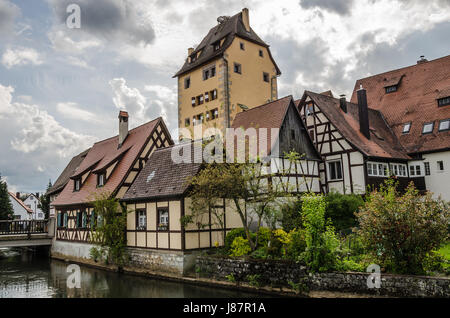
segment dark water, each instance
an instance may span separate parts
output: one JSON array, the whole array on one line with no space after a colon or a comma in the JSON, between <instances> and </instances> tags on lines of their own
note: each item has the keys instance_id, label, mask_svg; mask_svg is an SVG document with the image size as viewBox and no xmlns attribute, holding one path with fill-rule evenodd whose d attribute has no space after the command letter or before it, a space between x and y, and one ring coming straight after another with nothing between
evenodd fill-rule
<instances>
[{"instance_id":1,"label":"dark water","mask_svg":"<svg viewBox=\"0 0 450 318\"><path fill-rule=\"evenodd\" d=\"M66 272L68 263L50 259L45 251L26 251L18 249L9 250L0 250L0 298L15 298L19 297L26 298L77 298L81 297L98 298L192 298L202 297L241 298L261 297L261 295L225 290L221 288L203 287L182 283L178 283L99 270L87 267L81 266L81 288L67 288L67 277L71 274Z\"/></svg>"}]
</instances>

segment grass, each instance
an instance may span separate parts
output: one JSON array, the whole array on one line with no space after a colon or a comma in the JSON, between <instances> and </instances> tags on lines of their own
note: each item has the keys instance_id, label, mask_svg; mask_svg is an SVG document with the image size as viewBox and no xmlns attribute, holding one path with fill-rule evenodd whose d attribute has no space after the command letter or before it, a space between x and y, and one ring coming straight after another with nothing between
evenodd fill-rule
<instances>
[{"instance_id":1,"label":"grass","mask_svg":"<svg viewBox=\"0 0 450 318\"><path fill-rule=\"evenodd\" d=\"M442 245L441 247L438 251L438 253L442 255L446 260L450 261L450 241Z\"/></svg>"}]
</instances>

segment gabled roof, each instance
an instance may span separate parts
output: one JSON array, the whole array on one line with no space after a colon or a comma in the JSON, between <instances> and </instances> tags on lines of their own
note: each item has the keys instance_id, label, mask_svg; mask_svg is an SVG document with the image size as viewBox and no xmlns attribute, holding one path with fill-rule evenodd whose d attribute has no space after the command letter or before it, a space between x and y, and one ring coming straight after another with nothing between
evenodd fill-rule
<instances>
[{"instance_id":1,"label":"gabled roof","mask_svg":"<svg viewBox=\"0 0 450 318\"><path fill-rule=\"evenodd\" d=\"M69 163L58 178L53 185L46 193L48 195L61 191L70 179L70 178L86 156L90 148L73 157Z\"/></svg>"},{"instance_id":2,"label":"gabled roof","mask_svg":"<svg viewBox=\"0 0 450 318\"><path fill-rule=\"evenodd\" d=\"M79 191L74 192L74 182L69 182L62 192L52 204L55 206L69 205L85 203L92 201L92 195L98 191L97 184L97 176L91 172L98 167L105 167L119 156L124 155L117 164L108 179L106 183L101 189L102 192L107 192L114 193L123 181L148 140L157 126L161 124L162 128L166 129L162 117L130 130L121 148L118 148L118 143L119 137L117 136L95 143L79 166L71 177L76 178L80 176L80 173L90 173L83 183ZM169 144L174 144L169 136Z\"/></svg>"},{"instance_id":3,"label":"gabled roof","mask_svg":"<svg viewBox=\"0 0 450 318\"><path fill-rule=\"evenodd\" d=\"M297 104L301 107L309 96L323 113L343 136L350 143L364 154L369 157L393 158L398 159L410 159L396 137L389 128L380 112L369 108L369 117L370 139L368 139L360 132L358 108L357 104L347 102L347 113L344 113L340 107L340 100L329 96L308 91L305 91L303 97Z\"/></svg>"},{"instance_id":4,"label":"gabled roof","mask_svg":"<svg viewBox=\"0 0 450 318\"><path fill-rule=\"evenodd\" d=\"M450 131L438 132L439 120L450 119L450 106L438 107L437 99L450 96L450 55L431 61L422 61L418 64L357 80L351 101L357 103L357 89L362 85L367 91L368 106L381 112L399 141L409 154L432 151L450 148ZM396 92L386 93L385 86L397 82L401 77L401 81ZM423 124L434 122L433 133L422 135ZM404 123L412 122L410 133L402 134Z\"/></svg>"},{"instance_id":5,"label":"gabled roof","mask_svg":"<svg viewBox=\"0 0 450 318\"><path fill-rule=\"evenodd\" d=\"M33 211L25 205L23 201L16 197L13 193L9 192L8 192L10 196L11 197L21 206L29 213L33 213Z\"/></svg>"},{"instance_id":6,"label":"gabled roof","mask_svg":"<svg viewBox=\"0 0 450 318\"><path fill-rule=\"evenodd\" d=\"M268 45L255 33L250 26L250 32L246 31L242 18L242 12L241 12L229 18L225 21L212 28L201 42L195 49L192 54L196 56L198 52L202 52L195 62L189 63L187 58L182 68L172 77L177 77L193 69L222 56L225 51L231 44L236 36L263 46L267 48L271 59L274 64L278 74L282 74L272 57ZM218 41L223 39L226 39L219 49L215 51L213 45Z\"/></svg>"},{"instance_id":7,"label":"gabled roof","mask_svg":"<svg viewBox=\"0 0 450 318\"><path fill-rule=\"evenodd\" d=\"M201 161L201 158L196 158L200 160L194 160L194 145L199 142L190 142L159 149L153 152L146 164L136 178L132 185L122 199L128 201L136 200L178 196L184 194L189 187L187 182L189 178L196 175L200 169L202 164L195 162ZM172 151L182 152L190 149L185 147L190 147L192 163L175 163L172 159Z\"/></svg>"}]
</instances>

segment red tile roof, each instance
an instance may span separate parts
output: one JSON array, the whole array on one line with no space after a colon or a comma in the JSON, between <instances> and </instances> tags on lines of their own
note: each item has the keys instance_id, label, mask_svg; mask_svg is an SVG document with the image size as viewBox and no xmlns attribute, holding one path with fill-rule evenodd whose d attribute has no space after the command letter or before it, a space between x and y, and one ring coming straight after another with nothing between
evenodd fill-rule
<instances>
[{"instance_id":1,"label":"red tile roof","mask_svg":"<svg viewBox=\"0 0 450 318\"><path fill-rule=\"evenodd\" d=\"M340 100L327 95L314 93L306 90L301 100L294 103L301 106L308 96L312 99L328 119L345 138L349 142L367 156L372 157L403 159L408 159L410 158L386 124L382 114L378 111L369 108L369 120L370 134L371 138L367 139L360 131L358 109L358 105L353 103L347 102L347 113L343 112L340 106Z\"/></svg>"},{"instance_id":2,"label":"red tile roof","mask_svg":"<svg viewBox=\"0 0 450 318\"><path fill-rule=\"evenodd\" d=\"M98 167L103 168L107 166L120 155L124 155L123 156L109 177L106 183L101 189L102 191L114 193L127 175L133 164L145 145L147 140L152 134L160 122L165 127L161 117L131 130L130 131L121 148L118 148L118 136L113 137L96 143L92 147L83 161L70 178L78 177L80 174ZM100 190L97 187L97 175L91 172L81 187L80 191L74 192L74 182L70 181L58 197L52 204L53 206L72 205L92 202L92 196Z\"/></svg>"},{"instance_id":3,"label":"red tile roof","mask_svg":"<svg viewBox=\"0 0 450 318\"><path fill-rule=\"evenodd\" d=\"M367 91L368 106L381 112L392 130L408 153L412 154L450 148L450 131L438 132L439 121L450 118L450 106L444 106L438 107L437 99L450 96L450 55L441 58L357 80L351 101L357 104L357 89L362 85ZM423 124L434 121L434 128L431 134L422 135ZM396 92L386 93L384 87L390 84L394 85L398 79L398 88ZM402 134L404 123L412 122L410 133Z\"/></svg>"}]
</instances>

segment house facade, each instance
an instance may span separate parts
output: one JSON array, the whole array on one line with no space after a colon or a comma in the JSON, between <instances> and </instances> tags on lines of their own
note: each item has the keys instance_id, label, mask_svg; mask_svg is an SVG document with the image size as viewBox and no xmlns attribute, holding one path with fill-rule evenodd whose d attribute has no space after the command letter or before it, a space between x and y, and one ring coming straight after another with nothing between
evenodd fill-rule
<instances>
[{"instance_id":1,"label":"house facade","mask_svg":"<svg viewBox=\"0 0 450 318\"><path fill-rule=\"evenodd\" d=\"M429 61L422 57L414 65L357 80L351 99L352 103L357 100L357 91L361 84L367 91L367 98L369 107L382 113L389 127L409 156L414 160L409 160L408 167L410 176L424 178L426 189L437 195L441 195L444 200L450 201L450 191L448 184L450 177L450 56L440 58Z\"/></svg>"},{"instance_id":2,"label":"house facade","mask_svg":"<svg viewBox=\"0 0 450 318\"><path fill-rule=\"evenodd\" d=\"M10 192L8 192L11 204L12 204L13 209L14 213L13 218L15 220L31 220L33 211L28 207L27 207L21 199L17 196Z\"/></svg>"},{"instance_id":3,"label":"house facade","mask_svg":"<svg viewBox=\"0 0 450 318\"><path fill-rule=\"evenodd\" d=\"M45 215L44 213L39 206L40 206L39 193L36 193L36 195L32 193L31 194L30 193L24 201L23 199L24 204L29 208L32 210L32 216L31 216L33 220L43 220L45 219Z\"/></svg>"},{"instance_id":4,"label":"house facade","mask_svg":"<svg viewBox=\"0 0 450 318\"><path fill-rule=\"evenodd\" d=\"M128 131L128 113L121 111L119 115L119 135L96 143L89 150L84 158L71 176L63 190L52 203L56 211L57 225L55 241L52 247L53 253L73 256L83 258L89 258L89 251L91 247L91 226L95 224L98 218L94 211L92 203L99 194L105 193L110 196L121 199L132 184L138 174L146 164L149 157L157 148L169 146L173 143L163 120L159 118Z\"/></svg>"},{"instance_id":5,"label":"house facade","mask_svg":"<svg viewBox=\"0 0 450 318\"><path fill-rule=\"evenodd\" d=\"M277 99L277 78L281 73L272 56L269 47L254 31L250 26L249 9L245 9L231 17L222 16L218 18L218 25L212 28L196 48L189 48L187 57L183 66L174 76L178 82L178 129L186 128L193 135L194 127L202 123L203 129L214 127L223 130L231 125L236 115L242 111ZM189 138L181 133L179 138Z\"/></svg>"}]
</instances>

